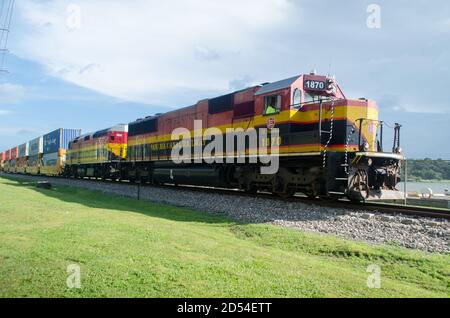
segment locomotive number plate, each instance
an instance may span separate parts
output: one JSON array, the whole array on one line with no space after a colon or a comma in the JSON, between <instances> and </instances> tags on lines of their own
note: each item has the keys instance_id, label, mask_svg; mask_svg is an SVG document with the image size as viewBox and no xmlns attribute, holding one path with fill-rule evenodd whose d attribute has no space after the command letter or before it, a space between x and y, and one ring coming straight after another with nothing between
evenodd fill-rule
<instances>
[{"instance_id":1,"label":"locomotive number plate","mask_svg":"<svg viewBox=\"0 0 450 318\"><path fill-rule=\"evenodd\" d=\"M306 90L325 91L326 89L326 85L325 81L310 80L306 80L305 82L304 80L304 89Z\"/></svg>"}]
</instances>

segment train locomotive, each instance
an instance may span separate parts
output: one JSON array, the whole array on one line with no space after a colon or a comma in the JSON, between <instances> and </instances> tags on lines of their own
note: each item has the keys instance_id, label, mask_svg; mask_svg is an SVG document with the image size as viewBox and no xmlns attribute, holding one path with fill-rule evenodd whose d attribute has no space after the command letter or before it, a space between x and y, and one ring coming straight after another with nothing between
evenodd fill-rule
<instances>
[{"instance_id":1,"label":"train locomotive","mask_svg":"<svg viewBox=\"0 0 450 318\"><path fill-rule=\"evenodd\" d=\"M119 179L122 177L121 168L121 164L126 158L128 126L121 124L110 128L101 130L91 134L82 135L76 138L69 143L68 147L66 164L64 174L71 177L93 177L105 179Z\"/></svg>"},{"instance_id":2,"label":"train locomotive","mask_svg":"<svg viewBox=\"0 0 450 318\"><path fill-rule=\"evenodd\" d=\"M202 100L193 105L166 113L142 118L125 125L119 125L91 134L78 136L67 144L67 156L64 167L58 174L77 178L90 177L156 184L190 185L241 189L248 192L267 191L287 198L300 191L310 197L335 198L346 197L355 201L397 198L401 195L395 188L400 179L401 164L404 159L400 145L400 124L395 124L392 148L386 149L383 141L384 123L378 119L378 108L375 102L367 99L348 99L334 78L311 73L295 76L284 80L254 86L218 97ZM268 155L277 157L279 164L277 171L271 174L262 174L260 169L268 163L252 159L258 151L246 136L241 141L244 145L243 151L233 151L240 138L233 131L247 132L251 130L257 134L257 145L276 146L277 151ZM180 143L173 132L182 127L188 135L188 142L182 150L189 152L195 160L174 163L173 154ZM218 136L233 143L232 152L225 146L209 152L209 157L205 158L205 151ZM212 128L215 132L215 136L207 136ZM6 159L5 168L10 166ZM197 127L195 122L200 122L201 126Z\"/></svg>"}]
</instances>

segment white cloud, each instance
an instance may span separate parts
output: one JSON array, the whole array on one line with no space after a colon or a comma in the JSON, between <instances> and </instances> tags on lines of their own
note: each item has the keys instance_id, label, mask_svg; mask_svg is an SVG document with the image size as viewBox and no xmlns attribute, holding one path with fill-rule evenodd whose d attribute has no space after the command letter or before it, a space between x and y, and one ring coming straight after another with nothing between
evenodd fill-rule
<instances>
[{"instance_id":1,"label":"white cloud","mask_svg":"<svg viewBox=\"0 0 450 318\"><path fill-rule=\"evenodd\" d=\"M146 1L136 0L132 2L116 0L104 1L79 0L75 3L81 8L80 28L75 30L66 26L71 11L67 11L69 1L49 1L41 2L26 0L17 3L24 32L16 44L16 54L43 64L49 73L72 83L121 99L153 103L170 103L175 100L171 95L179 91L224 91L228 89L230 81L243 78L257 68L276 50L276 35L279 29L289 25L291 19L295 17L291 10L292 4L290 0L231 0L227 1L193 0Z\"/></svg>"},{"instance_id":2,"label":"white cloud","mask_svg":"<svg viewBox=\"0 0 450 318\"><path fill-rule=\"evenodd\" d=\"M0 128L0 135L7 136L21 135L30 133L34 133L35 131L30 129L24 128Z\"/></svg>"},{"instance_id":3,"label":"white cloud","mask_svg":"<svg viewBox=\"0 0 450 318\"><path fill-rule=\"evenodd\" d=\"M23 86L9 83L3 83L1 84L0 85L0 103L3 104L12 104L20 102L23 98L25 94L25 90ZM2 114L1 110L0 112L0 116Z\"/></svg>"}]
</instances>

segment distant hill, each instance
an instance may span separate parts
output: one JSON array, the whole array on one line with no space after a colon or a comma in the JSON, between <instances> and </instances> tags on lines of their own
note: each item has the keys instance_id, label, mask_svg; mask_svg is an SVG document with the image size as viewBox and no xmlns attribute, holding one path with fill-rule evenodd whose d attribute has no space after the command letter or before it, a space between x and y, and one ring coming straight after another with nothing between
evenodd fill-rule
<instances>
[{"instance_id":1,"label":"distant hill","mask_svg":"<svg viewBox=\"0 0 450 318\"><path fill-rule=\"evenodd\" d=\"M407 160L408 170L408 181L433 180L450 180L450 160L445 160L439 159L435 160L427 158L422 160L412 159Z\"/></svg>"}]
</instances>

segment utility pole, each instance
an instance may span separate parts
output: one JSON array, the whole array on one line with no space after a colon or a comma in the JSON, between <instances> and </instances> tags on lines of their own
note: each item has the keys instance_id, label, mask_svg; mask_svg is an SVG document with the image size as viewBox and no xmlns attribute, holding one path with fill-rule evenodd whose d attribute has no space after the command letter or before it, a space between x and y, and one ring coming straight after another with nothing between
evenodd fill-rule
<instances>
[{"instance_id":1,"label":"utility pole","mask_svg":"<svg viewBox=\"0 0 450 318\"><path fill-rule=\"evenodd\" d=\"M404 204L406 207L407 203L407 159L408 158L404 157Z\"/></svg>"}]
</instances>

